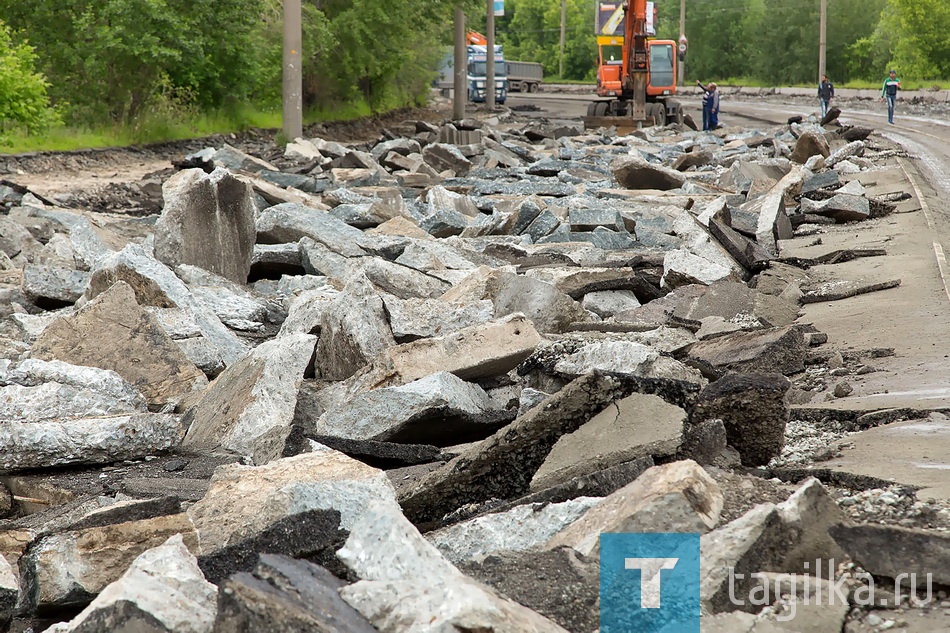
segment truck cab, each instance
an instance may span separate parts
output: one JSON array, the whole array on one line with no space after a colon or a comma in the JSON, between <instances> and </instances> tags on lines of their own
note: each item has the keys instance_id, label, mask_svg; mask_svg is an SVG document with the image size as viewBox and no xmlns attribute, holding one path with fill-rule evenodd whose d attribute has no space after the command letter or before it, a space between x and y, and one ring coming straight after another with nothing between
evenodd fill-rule
<instances>
[{"instance_id":1,"label":"truck cab","mask_svg":"<svg viewBox=\"0 0 950 633\"><path fill-rule=\"evenodd\" d=\"M486 85L487 77L487 46L471 45L468 47L467 72L468 99L473 102L485 102L487 97ZM504 104L507 98L508 88L506 73L506 66L501 45L496 45L494 57L495 89L495 101L499 104Z\"/></svg>"}]
</instances>

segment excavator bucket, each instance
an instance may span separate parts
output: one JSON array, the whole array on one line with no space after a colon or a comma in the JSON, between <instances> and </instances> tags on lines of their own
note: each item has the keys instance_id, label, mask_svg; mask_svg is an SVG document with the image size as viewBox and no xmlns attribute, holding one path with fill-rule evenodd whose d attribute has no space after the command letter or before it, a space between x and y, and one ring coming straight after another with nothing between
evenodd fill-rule
<instances>
[{"instance_id":1,"label":"excavator bucket","mask_svg":"<svg viewBox=\"0 0 950 633\"><path fill-rule=\"evenodd\" d=\"M615 128L618 135L625 135L631 133L636 130L654 125L654 120L652 116L648 116L645 120L637 121L629 116L586 116L582 118L585 130L594 130L600 128Z\"/></svg>"}]
</instances>

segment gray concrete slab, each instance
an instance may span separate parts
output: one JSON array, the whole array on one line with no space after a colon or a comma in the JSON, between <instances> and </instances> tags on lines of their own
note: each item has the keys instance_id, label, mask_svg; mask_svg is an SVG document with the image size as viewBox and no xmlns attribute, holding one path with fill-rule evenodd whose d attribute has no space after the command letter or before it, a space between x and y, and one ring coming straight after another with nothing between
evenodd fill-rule
<instances>
[{"instance_id":1,"label":"gray concrete slab","mask_svg":"<svg viewBox=\"0 0 950 633\"><path fill-rule=\"evenodd\" d=\"M933 413L927 418L905 421L876 427L847 437L847 441L853 443L853 448L846 448L840 457L818 465L834 471L876 477L910 485L921 486L922 490L918 494L919 498L950 499L950 419L939 413Z\"/></svg>"}]
</instances>

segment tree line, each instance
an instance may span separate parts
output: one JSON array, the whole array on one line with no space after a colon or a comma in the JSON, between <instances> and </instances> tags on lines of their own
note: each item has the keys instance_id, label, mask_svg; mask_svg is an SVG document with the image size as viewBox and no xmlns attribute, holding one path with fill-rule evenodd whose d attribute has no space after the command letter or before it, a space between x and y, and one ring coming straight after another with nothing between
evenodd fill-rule
<instances>
[{"instance_id":1,"label":"tree line","mask_svg":"<svg viewBox=\"0 0 950 633\"><path fill-rule=\"evenodd\" d=\"M280 109L283 0L29 0L0 0L0 134L12 128L37 131L57 122L79 125L116 124L129 125L163 112L181 116L246 107ZM304 109L355 109L368 113L424 103L439 63L453 37L453 8L461 1L472 28L484 30L485 0L303 0ZM688 76L705 80L744 79L771 85L811 83L817 79L819 0L687 0ZM834 0L828 2L827 71L834 81L878 80L889 67L896 67L905 81L950 79L950 4L944 0ZM505 45L507 58L543 63L548 77L562 70L564 79L593 80L597 54L593 33L595 0L568 0L563 60L560 55L561 3L557 0L505 0L505 15L496 19L496 40ZM679 0L658 0L658 35L675 39L679 33Z\"/></svg>"},{"instance_id":2,"label":"tree line","mask_svg":"<svg viewBox=\"0 0 950 633\"><path fill-rule=\"evenodd\" d=\"M686 64L688 77L706 80L745 80L767 85L807 84L817 82L819 39L820 0L686 0L686 32L689 42ZM826 70L837 84L855 80L876 81L883 78L889 68L896 68L903 78L922 81L950 79L950 5L946 0L828 0ZM496 18L496 37L509 58L543 63L547 76L559 73L561 4L556 0L505 0L505 16ZM567 0L566 38L563 63L565 80L595 80L597 51L594 39L594 0ZM680 0L657 0L659 38L679 39Z\"/></svg>"},{"instance_id":3,"label":"tree line","mask_svg":"<svg viewBox=\"0 0 950 633\"><path fill-rule=\"evenodd\" d=\"M282 85L283 0L56 0L0 0L0 133L17 125L35 131L59 119L73 125L133 124L147 117L169 111L180 116L249 106L279 110ZM378 112L423 102L442 55L441 46L452 34L453 0L302 0L304 108L341 109ZM467 10L473 7L472 0L461 0Z\"/></svg>"}]
</instances>

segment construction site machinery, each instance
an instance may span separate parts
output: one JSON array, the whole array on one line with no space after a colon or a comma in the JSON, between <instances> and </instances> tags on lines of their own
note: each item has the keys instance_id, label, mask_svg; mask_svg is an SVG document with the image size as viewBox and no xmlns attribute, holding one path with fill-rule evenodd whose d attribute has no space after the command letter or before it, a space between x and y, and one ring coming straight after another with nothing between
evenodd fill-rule
<instances>
[{"instance_id":1,"label":"construction site machinery","mask_svg":"<svg viewBox=\"0 0 950 633\"><path fill-rule=\"evenodd\" d=\"M474 102L486 102L487 65L487 40L479 33L470 30L466 36L466 90L468 100ZM432 85L439 89L444 97L449 97L454 87L454 54L447 49L438 67L439 75ZM501 45L495 45L495 102L501 104L505 104L509 87L506 75L507 68Z\"/></svg>"},{"instance_id":2,"label":"construction site machinery","mask_svg":"<svg viewBox=\"0 0 950 633\"><path fill-rule=\"evenodd\" d=\"M467 75L468 99L473 102L485 102L487 97L486 89L488 52L487 39L484 35L470 30L467 34ZM504 104L507 98L508 88L508 82L506 76L507 69L501 45L494 45L494 67L495 103Z\"/></svg>"},{"instance_id":3,"label":"construction site machinery","mask_svg":"<svg viewBox=\"0 0 950 633\"><path fill-rule=\"evenodd\" d=\"M655 3L644 0L620 0L616 2L598 1L597 39L599 55L597 81L598 99L590 104L584 122L587 129L613 126L623 133L648 125L665 125L670 121L682 122L683 114L680 102L675 99L677 79L676 69L677 45L676 41L654 39L656 14Z\"/></svg>"},{"instance_id":4,"label":"construction site machinery","mask_svg":"<svg viewBox=\"0 0 950 633\"><path fill-rule=\"evenodd\" d=\"M529 92L533 93L539 91L543 78L543 64L531 62L511 61L506 61L507 67L507 77L509 90L513 92Z\"/></svg>"}]
</instances>

